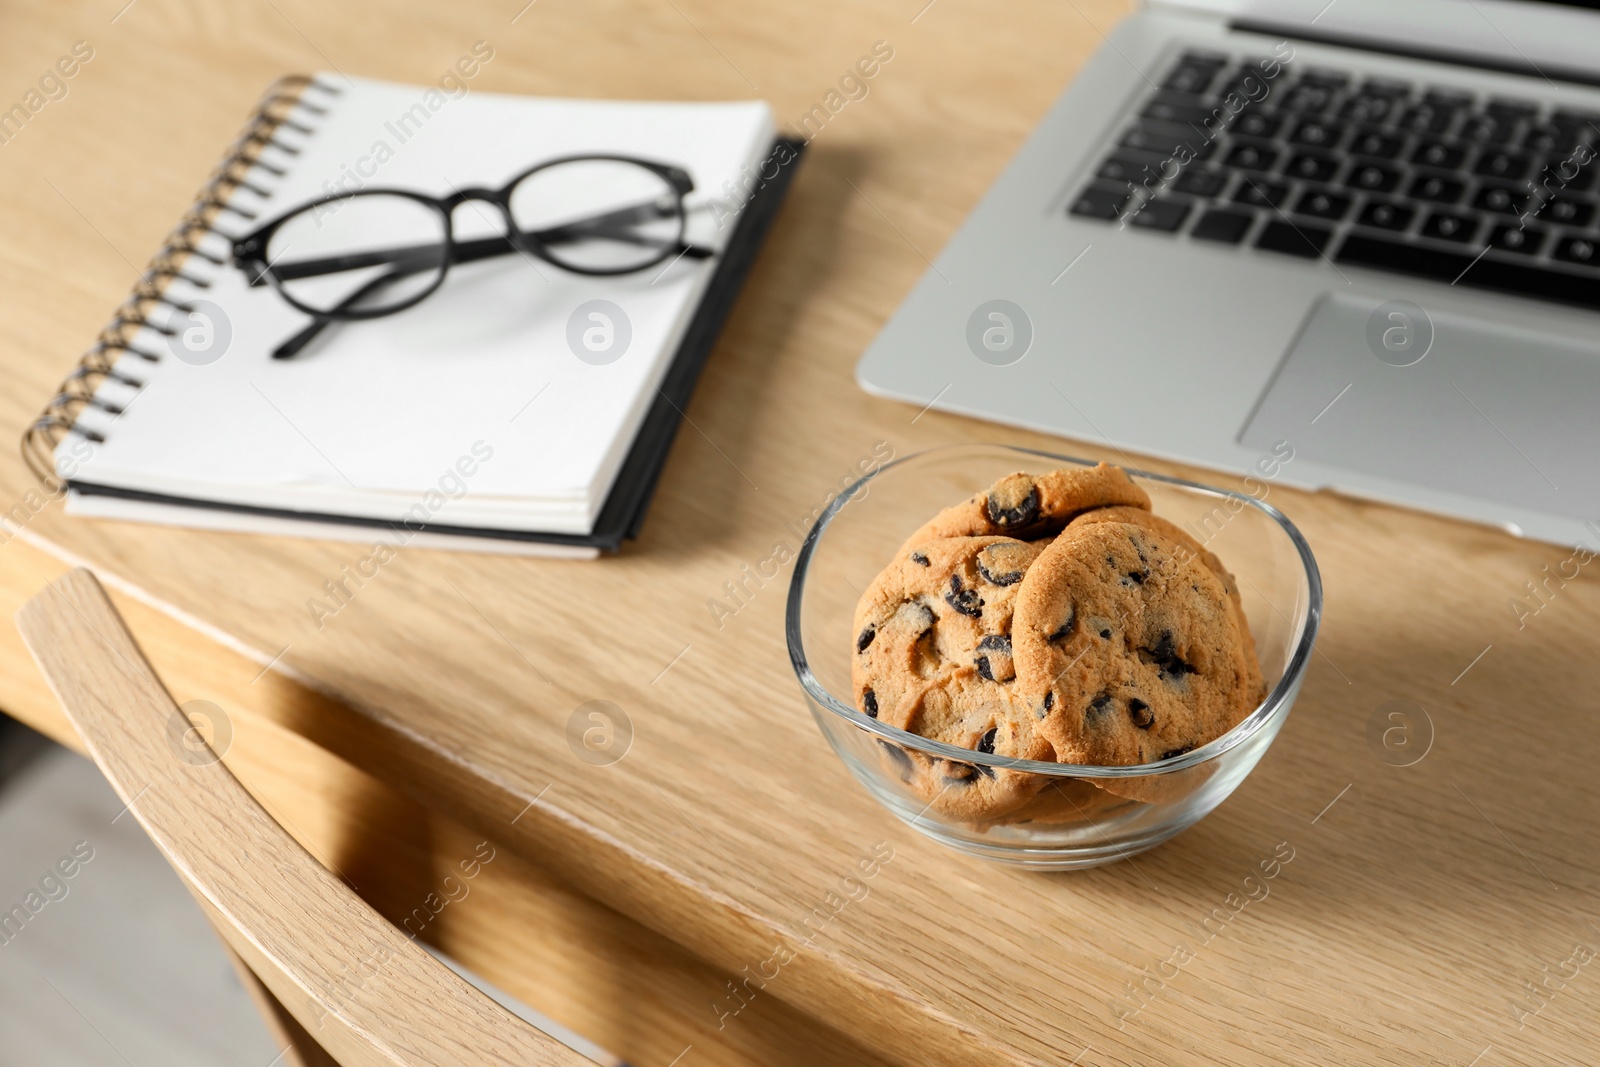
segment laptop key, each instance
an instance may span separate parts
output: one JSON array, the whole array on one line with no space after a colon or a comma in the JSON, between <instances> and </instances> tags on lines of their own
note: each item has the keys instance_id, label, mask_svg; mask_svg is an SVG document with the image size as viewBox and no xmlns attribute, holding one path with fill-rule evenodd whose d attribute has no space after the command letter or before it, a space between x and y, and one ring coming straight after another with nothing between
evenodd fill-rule
<instances>
[{"instance_id":1,"label":"laptop key","mask_svg":"<svg viewBox=\"0 0 1600 1067\"><path fill-rule=\"evenodd\" d=\"M1179 192L1201 197L1212 197L1220 194L1226 183L1226 172L1207 168L1185 167L1173 183L1173 189Z\"/></svg>"},{"instance_id":2,"label":"laptop key","mask_svg":"<svg viewBox=\"0 0 1600 1067\"><path fill-rule=\"evenodd\" d=\"M1414 134L1443 134L1451 125L1455 116L1455 110L1442 108L1430 103L1424 103L1407 109L1401 116L1397 123L1398 128Z\"/></svg>"},{"instance_id":3,"label":"laptop key","mask_svg":"<svg viewBox=\"0 0 1600 1067\"><path fill-rule=\"evenodd\" d=\"M1235 202L1254 207L1273 208L1281 207L1288 195L1289 187L1285 184L1270 181L1261 176L1247 174L1242 176L1233 196Z\"/></svg>"},{"instance_id":4,"label":"laptop key","mask_svg":"<svg viewBox=\"0 0 1600 1067\"><path fill-rule=\"evenodd\" d=\"M1106 159L1097 171L1097 177L1108 182L1118 182L1137 183L1147 181L1154 183L1160 179L1159 167L1168 158L1156 153L1141 153L1123 150Z\"/></svg>"},{"instance_id":5,"label":"laptop key","mask_svg":"<svg viewBox=\"0 0 1600 1067\"><path fill-rule=\"evenodd\" d=\"M1165 232L1175 232L1182 224L1191 210L1191 202L1186 200L1168 199L1156 199L1148 202L1128 217L1129 225Z\"/></svg>"},{"instance_id":6,"label":"laptop key","mask_svg":"<svg viewBox=\"0 0 1600 1067\"><path fill-rule=\"evenodd\" d=\"M1563 270L1552 270L1517 261L1524 257L1499 259L1472 251L1453 251L1413 243L1407 239L1372 233L1350 233L1333 256L1335 263L1380 269L1487 290L1529 296L1589 308L1600 308L1600 285L1596 285L1596 277Z\"/></svg>"},{"instance_id":7,"label":"laptop key","mask_svg":"<svg viewBox=\"0 0 1600 1067\"><path fill-rule=\"evenodd\" d=\"M1324 227L1307 224L1293 224L1282 221L1269 221L1255 242L1257 248L1308 258L1315 258L1321 255L1331 239L1333 231Z\"/></svg>"},{"instance_id":8,"label":"laptop key","mask_svg":"<svg viewBox=\"0 0 1600 1067\"><path fill-rule=\"evenodd\" d=\"M1490 177L1514 180L1522 178L1531 170L1532 158L1525 154L1502 149L1490 149L1481 154L1473 168L1475 173Z\"/></svg>"},{"instance_id":9,"label":"laptop key","mask_svg":"<svg viewBox=\"0 0 1600 1067\"><path fill-rule=\"evenodd\" d=\"M1465 189L1464 183L1454 179L1428 175L1423 175L1414 179L1406 193L1411 197L1436 203L1453 204L1459 201Z\"/></svg>"},{"instance_id":10,"label":"laptop key","mask_svg":"<svg viewBox=\"0 0 1600 1067\"><path fill-rule=\"evenodd\" d=\"M1396 109L1396 100L1388 96L1368 94L1364 88L1361 93L1348 99L1339 110L1339 118L1355 123L1379 125L1383 124L1392 116Z\"/></svg>"},{"instance_id":11,"label":"laptop key","mask_svg":"<svg viewBox=\"0 0 1600 1067\"><path fill-rule=\"evenodd\" d=\"M1476 219L1470 216L1457 213L1435 210L1424 221L1419 231L1422 236L1460 243L1471 242L1480 226Z\"/></svg>"},{"instance_id":12,"label":"laptop key","mask_svg":"<svg viewBox=\"0 0 1600 1067\"><path fill-rule=\"evenodd\" d=\"M1111 220L1118 219L1130 196L1125 191L1096 186L1092 186L1082 192L1069 209L1069 213L1073 215Z\"/></svg>"},{"instance_id":13,"label":"laptop key","mask_svg":"<svg viewBox=\"0 0 1600 1067\"><path fill-rule=\"evenodd\" d=\"M1274 79L1265 74L1266 65L1270 65L1270 60L1248 61L1225 76L1213 94L1219 98L1224 98L1231 94L1251 104L1258 103L1275 91Z\"/></svg>"},{"instance_id":14,"label":"laptop key","mask_svg":"<svg viewBox=\"0 0 1600 1067\"><path fill-rule=\"evenodd\" d=\"M1415 210L1403 205L1379 201L1369 201L1360 214L1357 221L1363 225L1394 231L1404 231L1415 217Z\"/></svg>"},{"instance_id":15,"label":"laptop key","mask_svg":"<svg viewBox=\"0 0 1600 1067\"><path fill-rule=\"evenodd\" d=\"M1348 149L1352 154L1387 160L1397 159L1404 145L1404 139L1386 134L1378 130L1364 129L1357 132Z\"/></svg>"},{"instance_id":16,"label":"laptop key","mask_svg":"<svg viewBox=\"0 0 1600 1067\"><path fill-rule=\"evenodd\" d=\"M1242 142L1234 145L1228 152L1223 161L1227 165L1248 170L1270 170L1275 166L1279 158L1279 152L1266 145Z\"/></svg>"},{"instance_id":17,"label":"laptop key","mask_svg":"<svg viewBox=\"0 0 1600 1067\"><path fill-rule=\"evenodd\" d=\"M1401 175L1399 170L1373 163L1367 163L1358 161L1351 168L1345 179L1345 184L1353 188L1369 192L1392 192L1399 184Z\"/></svg>"},{"instance_id":18,"label":"laptop key","mask_svg":"<svg viewBox=\"0 0 1600 1067\"><path fill-rule=\"evenodd\" d=\"M1237 135L1267 139L1276 136L1283 125L1283 120L1270 112L1252 108L1240 115L1231 128L1231 132Z\"/></svg>"},{"instance_id":19,"label":"laptop key","mask_svg":"<svg viewBox=\"0 0 1600 1067\"><path fill-rule=\"evenodd\" d=\"M1410 97L1413 88L1410 83L1399 79L1378 77L1370 77L1362 84L1361 93L1369 95L1397 99Z\"/></svg>"},{"instance_id":20,"label":"laptop key","mask_svg":"<svg viewBox=\"0 0 1600 1067\"><path fill-rule=\"evenodd\" d=\"M1549 199L1536 213L1541 220L1579 227L1587 226L1594 219L1595 211L1593 202L1562 196Z\"/></svg>"},{"instance_id":21,"label":"laptop key","mask_svg":"<svg viewBox=\"0 0 1600 1067\"><path fill-rule=\"evenodd\" d=\"M1218 208L1205 212L1194 225L1190 232L1193 238L1232 244L1239 243L1252 225L1255 216L1251 213L1233 209Z\"/></svg>"},{"instance_id":22,"label":"laptop key","mask_svg":"<svg viewBox=\"0 0 1600 1067\"><path fill-rule=\"evenodd\" d=\"M1281 106L1287 110L1307 114L1314 114L1324 112L1332 102L1335 94L1334 89L1330 86L1302 80L1284 93Z\"/></svg>"},{"instance_id":23,"label":"laptop key","mask_svg":"<svg viewBox=\"0 0 1600 1067\"><path fill-rule=\"evenodd\" d=\"M1586 236L1570 236L1559 239L1552 253L1554 259L1562 262L1580 264L1593 267L1600 266L1600 244L1597 244L1597 238Z\"/></svg>"},{"instance_id":24,"label":"laptop key","mask_svg":"<svg viewBox=\"0 0 1600 1067\"><path fill-rule=\"evenodd\" d=\"M1150 101L1141 112L1141 117L1158 121L1187 125L1191 124L1204 129L1204 123L1213 116L1213 110L1195 102L1197 98L1189 97L1160 95Z\"/></svg>"},{"instance_id":25,"label":"laptop key","mask_svg":"<svg viewBox=\"0 0 1600 1067\"><path fill-rule=\"evenodd\" d=\"M1457 134L1462 140L1480 144L1501 144L1509 140L1515 128L1515 123L1508 123L1490 114L1479 112L1468 115Z\"/></svg>"},{"instance_id":26,"label":"laptop key","mask_svg":"<svg viewBox=\"0 0 1600 1067\"><path fill-rule=\"evenodd\" d=\"M1120 145L1126 148L1154 152L1166 157L1174 156L1182 149L1186 149L1190 158L1202 160L1207 158L1215 151L1215 143L1195 133L1192 128L1174 124L1146 121L1129 128L1120 140Z\"/></svg>"},{"instance_id":27,"label":"laptop key","mask_svg":"<svg viewBox=\"0 0 1600 1067\"><path fill-rule=\"evenodd\" d=\"M1424 101L1433 106L1454 111L1459 111L1471 105L1475 97L1470 92L1445 88L1433 87L1425 92Z\"/></svg>"},{"instance_id":28,"label":"laptop key","mask_svg":"<svg viewBox=\"0 0 1600 1067\"><path fill-rule=\"evenodd\" d=\"M1441 141L1425 140L1418 144L1411 154L1411 163L1441 169L1452 170L1458 168L1465 159L1465 150Z\"/></svg>"},{"instance_id":29,"label":"laptop key","mask_svg":"<svg viewBox=\"0 0 1600 1067\"><path fill-rule=\"evenodd\" d=\"M1520 147L1528 151L1543 154L1568 154L1585 142L1581 128L1551 123L1530 127L1522 139Z\"/></svg>"},{"instance_id":30,"label":"laptop key","mask_svg":"<svg viewBox=\"0 0 1600 1067\"><path fill-rule=\"evenodd\" d=\"M1550 117L1551 123L1587 130L1590 140L1600 137L1600 112L1575 111L1569 108L1557 108Z\"/></svg>"},{"instance_id":31,"label":"laptop key","mask_svg":"<svg viewBox=\"0 0 1600 1067\"><path fill-rule=\"evenodd\" d=\"M1481 188L1472 201L1472 206L1478 209L1499 214L1519 215L1526 209L1529 198L1527 194L1513 187L1490 185L1486 184Z\"/></svg>"},{"instance_id":32,"label":"laptop key","mask_svg":"<svg viewBox=\"0 0 1600 1067\"><path fill-rule=\"evenodd\" d=\"M1489 244L1498 249L1528 255L1536 255L1545 242L1548 232L1541 227L1506 224L1494 227L1489 238Z\"/></svg>"},{"instance_id":33,"label":"laptop key","mask_svg":"<svg viewBox=\"0 0 1600 1067\"><path fill-rule=\"evenodd\" d=\"M1597 175L1596 166L1579 163L1582 156L1576 155L1570 157L1549 159L1533 178L1536 188L1582 192L1589 190L1595 183Z\"/></svg>"},{"instance_id":34,"label":"laptop key","mask_svg":"<svg viewBox=\"0 0 1600 1067\"><path fill-rule=\"evenodd\" d=\"M1219 57L1213 58L1190 53L1185 55L1168 74L1161 87L1166 90L1198 95L1208 87L1225 64L1225 60Z\"/></svg>"},{"instance_id":35,"label":"laptop key","mask_svg":"<svg viewBox=\"0 0 1600 1067\"><path fill-rule=\"evenodd\" d=\"M1311 189L1303 192L1294 204L1293 213L1331 220L1341 220L1348 212L1352 203L1351 197L1320 190Z\"/></svg>"},{"instance_id":36,"label":"laptop key","mask_svg":"<svg viewBox=\"0 0 1600 1067\"><path fill-rule=\"evenodd\" d=\"M1489 114L1509 120L1528 119L1537 114L1540 109L1540 105L1533 101L1503 98L1497 98L1490 101L1485 109Z\"/></svg>"},{"instance_id":37,"label":"laptop key","mask_svg":"<svg viewBox=\"0 0 1600 1067\"><path fill-rule=\"evenodd\" d=\"M1310 119L1301 122L1288 138L1292 143L1319 148L1335 148L1345 135L1347 129L1343 124L1319 119Z\"/></svg>"},{"instance_id":38,"label":"laptop key","mask_svg":"<svg viewBox=\"0 0 1600 1067\"><path fill-rule=\"evenodd\" d=\"M1343 89L1349 84L1350 78L1346 72L1339 70L1327 68L1310 68L1303 72L1301 78L1303 83L1317 85L1336 90Z\"/></svg>"},{"instance_id":39,"label":"laptop key","mask_svg":"<svg viewBox=\"0 0 1600 1067\"><path fill-rule=\"evenodd\" d=\"M1289 176L1311 181L1329 181L1339 169L1339 160L1333 156L1312 152L1302 152L1295 155L1284 168L1284 173Z\"/></svg>"}]
</instances>

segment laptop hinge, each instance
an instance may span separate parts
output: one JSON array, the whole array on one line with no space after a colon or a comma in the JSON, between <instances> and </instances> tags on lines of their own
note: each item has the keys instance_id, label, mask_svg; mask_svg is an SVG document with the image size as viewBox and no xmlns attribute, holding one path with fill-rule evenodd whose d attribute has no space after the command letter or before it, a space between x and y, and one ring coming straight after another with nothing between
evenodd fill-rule
<instances>
[{"instance_id":1,"label":"laptop hinge","mask_svg":"<svg viewBox=\"0 0 1600 1067\"><path fill-rule=\"evenodd\" d=\"M1256 20L1242 19L1229 21L1229 28L1236 31L1368 52L1430 61L1592 87L1600 87L1600 74L1559 66L1542 66L1493 56L1450 49L1439 49L1336 33L1330 33Z\"/></svg>"}]
</instances>

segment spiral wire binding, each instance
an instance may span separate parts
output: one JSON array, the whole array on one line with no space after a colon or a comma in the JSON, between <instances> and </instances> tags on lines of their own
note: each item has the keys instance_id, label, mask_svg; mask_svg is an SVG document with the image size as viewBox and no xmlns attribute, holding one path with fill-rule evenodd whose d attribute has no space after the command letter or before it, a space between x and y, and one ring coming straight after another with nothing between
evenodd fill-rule
<instances>
[{"instance_id":1,"label":"spiral wire binding","mask_svg":"<svg viewBox=\"0 0 1600 1067\"><path fill-rule=\"evenodd\" d=\"M164 336L175 336L174 328L149 320L157 306L187 315L194 306L166 295L169 284L178 279L203 292L212 283L205 277L186 270L195 258L223 268L229 261L202 247L203 238L218 232L216 220L225 213L250 222L256 213L230 204L234 192L241 188L265 199L272 191L248 179L253 168L279 178L288 171L262 156L268 146L295 157L301 149L277 138L282 129L309 136L315 130L290 116L295 107L321 117L327 109L303 98L310 88L336 96L342 91L306 75L288 75L270 85L245 127L203 185L191 207L171 231L134 286L38 418L25 431L20 446L27 468L54 493L66 487L55 468L54 451L65 436L76 433L95 445L107 440L99 430L77 426L81 412L90 407L118 416L126 406L96 397L102 384L111 380L137 391L145 381L116 366L127 355L152 365L164 357L133 343L140 330L148 328Z\"/></svg>"}]
</instances>

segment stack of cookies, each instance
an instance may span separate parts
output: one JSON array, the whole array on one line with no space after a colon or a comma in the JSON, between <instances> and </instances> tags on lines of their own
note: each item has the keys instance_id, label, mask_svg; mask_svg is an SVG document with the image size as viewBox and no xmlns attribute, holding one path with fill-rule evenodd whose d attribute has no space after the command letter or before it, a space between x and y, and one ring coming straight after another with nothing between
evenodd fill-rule
<instances>
[{"instance_id":1,"label":"stack of cookies","mask_svg":"<svg viewBox=\"0 0 1600 1067\"><path fill-rule=\"evenodd\" d=\"M852 669L855 704L864 714L906 731L977 752L1065 764L1117 766L1147 763L1182 754L1223 735L1259 705L1266 691L1235 581L1220 560L1176 525L1152 513L1150 498L1118 466L1102 465L1004 477L983 493L940 512L911 536L861 597L855 613ZM1076 801L1056 778L946 759L886 743L885 755L901 778L942 815L978 821L1019 821L1070 804L1066 815L1099 792L1084 784ZM1153 777L1096 780L1108 792L1135 800L1155 799Z\"/></svg>"}]
</instances>

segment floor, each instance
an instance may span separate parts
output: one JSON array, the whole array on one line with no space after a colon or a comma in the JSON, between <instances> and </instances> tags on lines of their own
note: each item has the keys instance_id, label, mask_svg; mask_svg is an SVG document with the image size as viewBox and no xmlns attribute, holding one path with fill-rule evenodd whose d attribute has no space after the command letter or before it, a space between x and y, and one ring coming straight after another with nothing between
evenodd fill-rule
<instances>
[{"instance_id":1,"label":"floor","mask_svg":"<svg viewBox=\"0 0 1600 1067\"><path fill-rule=\"evenodd\" d=\"M177 878L91 762L55 745L0 713L0 1067L277 1067L283 1060L210 927ZM605 1067L620 1061L440 956L441 960L509 1010Z\"/></svg>"},{"instance_id":2,"label":"floor","mask_svg":"<svg viewBox=\"0 0 1600 1067\"><path fill-rule=\"evenodd\" d=\"M23 1067L51 1064L93 1067L268 1067L279 1054L213 932L179 881L90 761L0 721L0 848L0 1066Z\"/></svg>"}]
</instances>

